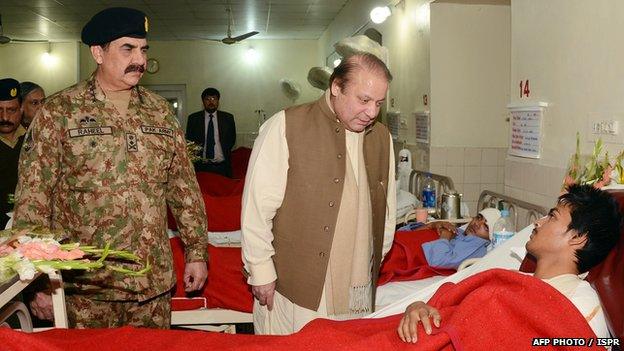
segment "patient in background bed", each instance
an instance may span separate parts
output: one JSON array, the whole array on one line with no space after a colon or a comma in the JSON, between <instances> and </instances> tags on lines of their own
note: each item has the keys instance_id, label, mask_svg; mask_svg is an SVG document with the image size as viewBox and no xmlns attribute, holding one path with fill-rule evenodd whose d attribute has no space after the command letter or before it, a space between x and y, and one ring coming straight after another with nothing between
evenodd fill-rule
<instances>
[{"instance_id":1,"label":"patient in background bed","mask_svg":"<svg viewBox=\"0 0 624 351\"><path fill-rule=\"evenodd\" d=\"M464 229L460 228L456 228L453 224L446 222L432 222L418 229L433 229L437 231L440 236L440 239L424 243L422 246L428 265L432 267L437 267L457 269L460 264L465 260L471 258L479 258L485 256L488 250L492 235L491 231L494 224L501 216L500 211L493 208L486 208L478 213Z\"/></svg>"},{"instance_id":2,"label":"patient in background bed","mask_svg":"<svg viewBox=\"0 0 624 351\"><path fill-rule=\"evenodd\" d=\"M578 275L586 272L604 260L617 242L622 224L622 219L615 200L607 193L589 186L572 185L568 188L568 192L560 196L556 207L550 210L549 214L534 223L535 227L526 246L526 251L536 258L536 267L534 276L549 284L571 301L588 323L598 337L605 337L609 335L598 295L588 283ZM421 301L417 301L408 306L398 326L398 334L404 342L417 342L417 324L421 322L426 333L431 335L433 322L434 327L440 327L443 322L437 309Z\"/></svg>"}]
</instances>

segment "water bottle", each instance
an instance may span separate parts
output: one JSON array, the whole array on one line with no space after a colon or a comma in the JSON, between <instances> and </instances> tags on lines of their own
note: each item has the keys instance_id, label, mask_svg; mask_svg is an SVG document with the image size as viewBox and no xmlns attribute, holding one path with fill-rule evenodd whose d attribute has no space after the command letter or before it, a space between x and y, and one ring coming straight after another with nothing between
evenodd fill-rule
<instances>
[{"instance_id":1,"label":"water bottle","mask_svg":"<svg viewBox=\"0 0 624 351\"><path fill-rule=\"evenodd\" d=\"M501 245L505 241L511 238L515 234L515 230L514 225L510 219L508 210L503 209L501 212L501 216L495 223L492 230L493 236L492 243L493 247L497 247Z\"/></svg>"},{"instance_id":2,"label":"water bottle","mask_svg":"<svg viewBox=\"0 0 624 351\"><path fill-rule=\"evenodd\" d=\"M422 192L422 198L423 206L427 208L436 208L436 191L435 184L430 174L427 174L424 184Z\"/></svg>"}]
</instances>

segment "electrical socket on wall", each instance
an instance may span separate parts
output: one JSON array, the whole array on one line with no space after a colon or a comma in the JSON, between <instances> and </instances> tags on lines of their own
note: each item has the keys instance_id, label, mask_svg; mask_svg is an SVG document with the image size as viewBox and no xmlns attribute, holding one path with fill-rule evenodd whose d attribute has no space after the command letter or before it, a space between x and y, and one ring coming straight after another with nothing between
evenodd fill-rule
<instances>
[{"instance_id":1,"label":"electrical socket on wall","mask_svg":"<svg viewBox=\"0 0 624 351\"><path fill-rule=\"evenodd\" d=\"M614 120L604 120L602 121L593 121L591 125L591 133L595 134L612 135L619 135L619 122Z\"/></svg>"},{"instance_id":2,"label":"electrical socket on wall","mask_svg":"<svg viewBox=\"0 0 624 351\"><path fill-rule=\"evenodd\" d=\"M407 129L407 123L406 119L402 118L400 120L400 128L403 129Z\"/></svg>"}]
</instances>

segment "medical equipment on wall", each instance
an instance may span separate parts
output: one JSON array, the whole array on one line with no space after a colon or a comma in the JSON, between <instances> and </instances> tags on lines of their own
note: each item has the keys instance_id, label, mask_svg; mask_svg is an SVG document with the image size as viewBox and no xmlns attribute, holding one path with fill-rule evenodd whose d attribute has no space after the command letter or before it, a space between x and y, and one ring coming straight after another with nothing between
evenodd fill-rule
<instances>
[{"instance_id":1,"label":"medical equipment on wall","mask_svg":"<svg viewBox=\"0 0 624 351\"><path fill-rule=\"evenodd\" d=\"M404 148L398 152L397 174L398 178L397 185L398 183L398 188L405 191L409 191L409 185L410 175L412 171L412 155L410 150Z\"/></svg>"}]
</instances>

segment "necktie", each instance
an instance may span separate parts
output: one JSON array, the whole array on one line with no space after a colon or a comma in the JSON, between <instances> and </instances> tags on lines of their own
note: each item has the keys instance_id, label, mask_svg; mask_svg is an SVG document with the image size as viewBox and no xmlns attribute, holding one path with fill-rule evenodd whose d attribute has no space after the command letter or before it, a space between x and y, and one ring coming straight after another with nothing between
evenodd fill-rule
<instances>
[{"instance_id":1,"label":"necktie","mask_svg":"<svg viewBox=\"0 0 624 351\"><path fill-rule=\"evenodd\" d=\"M208 125L206 132L206 137L205 141L204 150L206 158L210 160L215 158L214 157L214 147L215 143L214 134L214 127L213 120L214 114L210 112L209 116L209 120Z\"/></svg>"}]
</instances>

